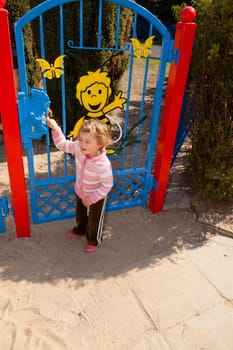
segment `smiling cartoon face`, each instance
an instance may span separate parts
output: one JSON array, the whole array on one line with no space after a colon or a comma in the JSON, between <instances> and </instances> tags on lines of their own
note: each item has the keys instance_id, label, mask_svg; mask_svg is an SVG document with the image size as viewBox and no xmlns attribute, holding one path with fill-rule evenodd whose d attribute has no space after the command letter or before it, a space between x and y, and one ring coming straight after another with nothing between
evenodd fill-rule
<instances>
[{"instance_id":1,"label":"smiling cartoon face","mask_svg":"<svg viewBox=\"0 0 233 350\"><path fill-rule=\"evenodd\" d=\"M108 99L108 87L102 83L95 82L95 83L89 86L83 91L81 93L81 98L82 104L86 110L93 113L97 113L103 110L103 109L107 103Z\"/></svg>"}]
</instances>

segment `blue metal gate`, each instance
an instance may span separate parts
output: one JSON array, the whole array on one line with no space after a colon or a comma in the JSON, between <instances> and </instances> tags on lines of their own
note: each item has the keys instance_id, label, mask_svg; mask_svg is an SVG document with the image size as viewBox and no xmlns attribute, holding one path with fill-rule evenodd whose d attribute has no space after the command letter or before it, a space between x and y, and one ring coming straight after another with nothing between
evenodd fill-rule
<instances>
[{"instance_id":1,"label":"blue metal gate","mask_svg":"<svg viewBox=\"0 0 233 350\"><path fill-rule=\"evenodd\" d=\"M107 202L107 210L113 210L146 205L149 191L156 186L151 173L153 164L162 105L162 100L168 63L178 59L178 54L173 47L173 42L168 31L158 19L143 7L131 1L125 0L97 0L99 4L97 41L94 47L85 47L84 40L83 16L85 16L85 0L47 0L28 12L16 22L15 28L17 55L19 66L20 90L18 94L18 102L22 141L27 154L31 203L33 223L40 223L73 217L75 212L75 197L73 186L75 175L74 165L69 155L59 154L51 144L51 138L44 121L50 101L49 102L46 80L44 79L42 90L35 88L29 88L26 68L24 28L33 21L37 21L40 39L41 58L46 59L45 52L46 52L43 22L46 12L55 10L59 17L59 36L60 40L59 55L63 56L68 48L80 50L110 50L114 53L120 52L129 57L129 67L125 73L121 88L123 95L127 100L123 113L114 112L111 120L121 119L123 127L121 139L117 141L118 152L110 156L112 162L114 177L114 185ZM138 41L138 49L140 53L135 55L135 46L127 42L123 47L119 46L119 33L121 26L121 14L124 8L132 10L133 20L131 33L133 38L137 39L137 28L140 17L148 23L148 38L154 36L156 41L161 42L159 59L154 57L155 46L147 47ZM115 36L115 44L111 47L105 47L102 42L102 34L105 29L102 26L103 7L108 3L116 5ZM76 43L76 37L65 41L64 12L64 6L68 7L71 3L77 7L79 15L78 28L80 42ZM65 135L67 118L66 105L67 101L65 87L66 67L59 81L61 92L62 125ZM135 91L141 96L140 100L135 100ZM47 170L45 174L42 164L46 164ZM145 54L146 48L150 52Z\"/></svg>"}]
</instances>

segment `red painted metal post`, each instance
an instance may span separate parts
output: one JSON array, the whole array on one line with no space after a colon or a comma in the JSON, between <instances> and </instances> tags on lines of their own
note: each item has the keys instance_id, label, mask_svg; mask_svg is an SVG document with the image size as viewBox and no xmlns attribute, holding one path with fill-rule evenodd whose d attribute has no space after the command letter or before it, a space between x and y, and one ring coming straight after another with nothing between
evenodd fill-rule
<instances>
[{"instance_id":1,"label":"red painted metal post","mask_svg":"<svg viewBox=\"0 0 233 350\"><path fill-rule=\"evenodd\" d=\"M149 207L153 214L160 211L163 209L168 182L173 153L176 137L182 105L187 79L195 34L197 26L196 23L192 23L196 15L195 9L189 5L182 10L181 17L182 22L178 22L176 25L176 30L174 42L174 48L180 50L180 54L178 64L175 62L171 64L168 78L168 82L163 113L162 118L154 169L154 177L157 183L157 189L151 191L149 201Z\"/></svg>"},{"instance_id":2,"label":"red painted metal post","mask_svg":"<svg viewBox=\"0 0 233 350\"><path fill-rule=\"evenodd\" d=\"M16 232L18 238L30 237L30 225L26 189L25 177L24 173L22 149L20 137L20 133L18 115L14 77L11 42L10 37L8 15L8 11L0 7L0 26L1 26L0 35L0 110L7 161L12 197L14 212ZM1 0L0 6L4 6L5 2Z\"/></svg>"}]
</instances>

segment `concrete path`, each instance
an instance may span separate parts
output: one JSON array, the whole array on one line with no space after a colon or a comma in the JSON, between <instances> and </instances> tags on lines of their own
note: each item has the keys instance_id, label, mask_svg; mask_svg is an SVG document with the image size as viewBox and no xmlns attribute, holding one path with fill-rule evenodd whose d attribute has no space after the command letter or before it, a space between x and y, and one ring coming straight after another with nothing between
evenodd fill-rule
<instances>
[{"instance_id":1,"label":"concrete path","mask_svg":"<svg viewBox=\"0 0 233 350\"><path fill-rule=\"evenodd\" d=\"M202 228L189 209L167 209L153 217L146 209L136 208L108 214L103 244L94 255L84 253L85 240L70 241L63 232L71 225L72 221L35 226L31 238L27 240L17 240L8 236L8 241L3 242L0 248L1 274L2 284L0 292L1 327L0 338L5 350L13 349L2 341L11 338L16 333L22 347L12 347L16 350L31 350L42 349L34 339L43 339L45 349L70 350L233 350L233 240L228 237L212 234ZM28 329L32 343L27 343L25 333Z\"/></svg>"}]
</instances>

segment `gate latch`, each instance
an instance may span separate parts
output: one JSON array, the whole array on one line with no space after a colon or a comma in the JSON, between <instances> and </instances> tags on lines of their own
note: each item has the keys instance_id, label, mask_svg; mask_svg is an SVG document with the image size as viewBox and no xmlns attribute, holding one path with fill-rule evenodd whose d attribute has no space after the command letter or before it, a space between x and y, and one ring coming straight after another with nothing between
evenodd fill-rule
<instances>
[{"instance_id":1,"label":"gate latch","mask_svg":"<svg viewBox=\"0 0 233 350\"><path fill-rule=\"evenodd\" d=\"M19 99L18 100L19 115L21 132L22 141L24 148L28 148L29 138L34 139L39 139L49 131L46 125L46 118L50 104L50 100L47 94L42 89L34 88L30 88L30 95L26 95L24 92L19 92L18 95Z\"/></svg>"}]
</instances>

